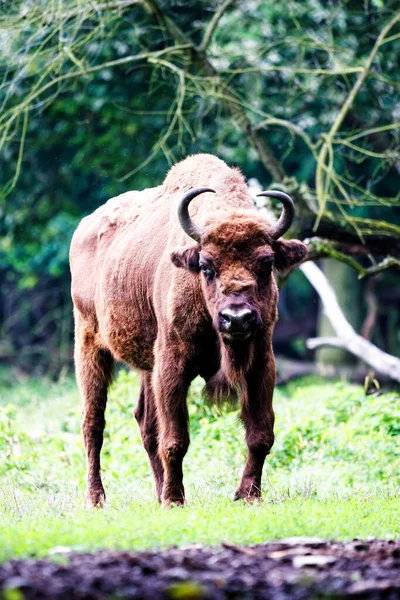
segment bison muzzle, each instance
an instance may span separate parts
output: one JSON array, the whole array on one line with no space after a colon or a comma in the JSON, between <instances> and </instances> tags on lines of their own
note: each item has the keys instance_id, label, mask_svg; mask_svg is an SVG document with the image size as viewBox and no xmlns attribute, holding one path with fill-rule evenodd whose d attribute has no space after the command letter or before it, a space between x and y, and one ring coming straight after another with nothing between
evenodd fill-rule
<instances>
[{"instance_id":1,"label":"bison muzzle","mask_svg":"<svg viewBox=\"0 0 400 600\"><path fill-rule=\"evenodd\" d=\"M294 214L293 202L285 193L275 191L262 193L282 201L283 209L278 222L273 224L255 210L242 174L212 155L194 155L173 166L161 186L139 192L128 192L113 199L82 220L73 237L70 252L75 323L75 359L77 378L84 402L83 435L88 464L87 505L94 507L102 504L105 497L100 470L100 454L103 442L107 395L115 360L123 361L141 372L141 390L135 414L154 475L157 497L165 506L184 504L182 462L189 446L187 396L190 383L198 375L205 379L208 396L219 399L239 395L241 408L240 417L245 427L248 455L241 482L235 494L235 499L253 500L261 497L261 478L264 461L273 444L274 414L272 404L275 375L272 334L277 315L278 294L273 269L285 270L301 262L306 254L306 246L297 240L286 241L281 237L290 227Z\"/></svg>"}]
</instances>

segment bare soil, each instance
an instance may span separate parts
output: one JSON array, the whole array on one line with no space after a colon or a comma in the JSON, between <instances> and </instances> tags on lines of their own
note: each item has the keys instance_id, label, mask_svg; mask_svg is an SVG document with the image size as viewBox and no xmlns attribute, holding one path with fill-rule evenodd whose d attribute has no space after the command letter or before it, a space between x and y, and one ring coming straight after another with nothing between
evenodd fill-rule
<instances>
[{"instance_id":1,"label":"bare soil","mask_svg":"<svg viewBox=\"0 0 400 600\"><path fill-rule=\"evenodd\" d=\"M83 599L87 600L124 599L144 599L155 600L167 598L174 600L227 599L244 599L295 600L339 598L400 599L400 541L356 540L346 543L331 542L314 538L292 538L263 545L243 547L224 543L221 547L207 548L196 546L173 548L160 552L128 552L102 551L91 554L70 553L59 549L54 551L52 559L40 560L13 560L0 566L0 598L37 599Z\"/></svg>"}]
</instances>

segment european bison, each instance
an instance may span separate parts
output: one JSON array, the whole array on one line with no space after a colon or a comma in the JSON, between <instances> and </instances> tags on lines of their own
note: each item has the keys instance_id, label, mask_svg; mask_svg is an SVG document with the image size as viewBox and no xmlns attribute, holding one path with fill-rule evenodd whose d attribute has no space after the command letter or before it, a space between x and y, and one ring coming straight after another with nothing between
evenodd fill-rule
<instances>
[{"instance_id":1,"label":"european bison","mask_svg":"<svg viewBox=\"0 0 400 600\"><path fill-rule=\"evenodd\" d=\"M87 505L94 507L102 504L105 497L100 471L100 458L105 422L104 416L114 360L124 361L141 372L141 390L135 414L154 475L158 500L165 506L184 504L182 464L189 442L186 397L190 383L198 374L204 379L210 396L240 395L241 417L245 427L248 456L241 482L235 494L235 499L253 500L260 497L263 463L274 442L272 398L275 380L275 365L271 339L277 315L277 288L272 269L286 269L301 261L307 252L304 243L280 239L290 226L294 213L293 201L283 192L264 192L260 195L279 199L284 206L277 224L272 224L255 210L242 174L212 155L200 154L187 158L171 168L163 184L155 188L125 193L110 200L81 222L73 237L70 252L75 323L75 357L77 378L84 401L83 435L88 464Z\"/></svg>"}]
</instances>

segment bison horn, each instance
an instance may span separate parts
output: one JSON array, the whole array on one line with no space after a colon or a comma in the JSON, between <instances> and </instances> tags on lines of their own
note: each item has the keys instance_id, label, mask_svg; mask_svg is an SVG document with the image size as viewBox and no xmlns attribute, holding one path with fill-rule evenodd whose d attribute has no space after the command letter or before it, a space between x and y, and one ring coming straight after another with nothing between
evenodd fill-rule
<instances>
[{"instance_id":1,"label":"bison horn","mask_svg":"<svg viewBox=\"0 0 400 600\"><path fill-rule=\"evenodd\" d=\"M279 191L265 191L256 195L261 196L270 197L278 200L282 202L283 206L282 212L279 219L276 224L272 228L270 234L273 239L277 239L282 236L286 233L292 224L295 212L294 205L293 201L290 196L283 192Z\"/></svg>"},{"instance_id":2,"label":"bison horn","mask_svg":"<svg viewBox=\"0 0 400 600\"><path fill-rule=\"evenodd\" d=\"M214 189L208 188L193 188L186 193L180 201L178 207L178 217L183 230L188 235L197 242L200 242L202 231L195 225L191 219L189 214L188 207L191 201L197 196L202 193L209 192L216 193Z\"/></svg>"}]
</instances>

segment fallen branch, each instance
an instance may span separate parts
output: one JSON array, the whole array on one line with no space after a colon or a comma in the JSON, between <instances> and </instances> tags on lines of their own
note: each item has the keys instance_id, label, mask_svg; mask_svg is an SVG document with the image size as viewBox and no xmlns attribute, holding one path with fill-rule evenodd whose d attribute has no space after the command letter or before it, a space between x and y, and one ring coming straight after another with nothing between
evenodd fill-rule
<instances>
[{"instance_id":1,"label":"fallen branch","mask_svg":"<svg viewBox=\"0 0 400 600\"><path fill-rule=\"evenodd\" d=\"M354 355L372 367L376 372L381 373L400 383L400 360L393 356L382 351L373 344L356 333L356 332L346 319L339 305L334 291L324 274L315 263L311 262L301 264L300 268L303 273L317 292L322 302L324 312L329 320L337 336L338 337L311 338L307 340L307 348L312 349L325 345L342 348Z\"/></svg>"}]
</instances>

